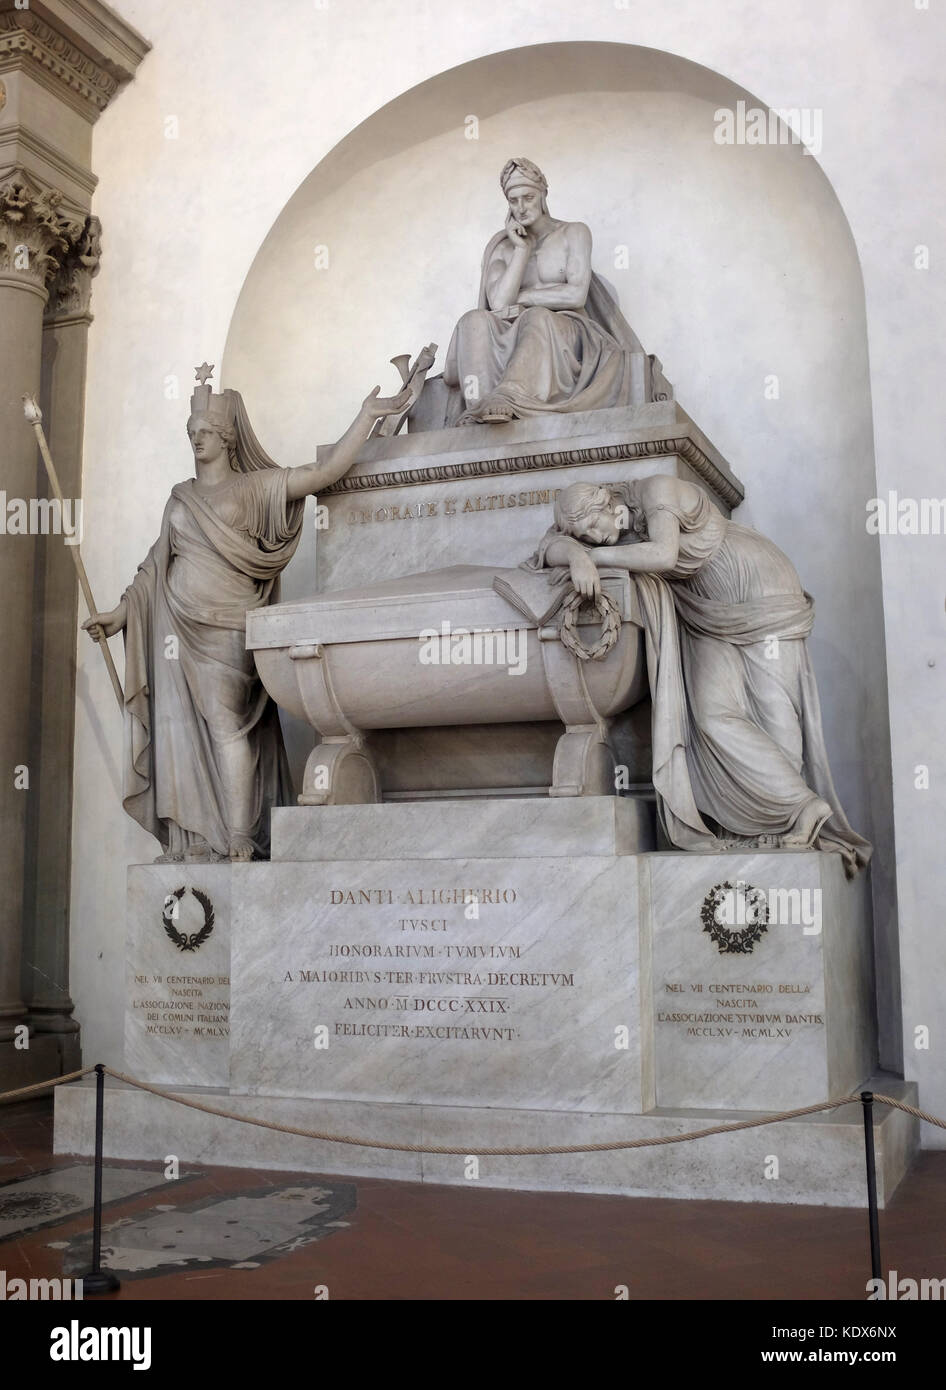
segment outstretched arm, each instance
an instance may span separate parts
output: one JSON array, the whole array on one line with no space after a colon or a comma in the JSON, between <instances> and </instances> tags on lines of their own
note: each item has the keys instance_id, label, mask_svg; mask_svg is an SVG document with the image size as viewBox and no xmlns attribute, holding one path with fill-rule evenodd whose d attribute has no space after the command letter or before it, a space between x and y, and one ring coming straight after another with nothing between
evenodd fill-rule
<instances>
[{"instance_id":1,"label":"outstretched arm","mask_svg":"<svg viewBox=\"0 0 946 1390\"><path fill-rule=\"evenodd\" d=\"M317 494L344 475L352 466L376 419L391 414L400 414L411 402L411 388L406 385L397 396L390 398L379 398L379 386L366 397L353 423L322 460L318 462L288 469L287 496L290 500L297 500L311 494Z\"/></svg>"}]
</instances>

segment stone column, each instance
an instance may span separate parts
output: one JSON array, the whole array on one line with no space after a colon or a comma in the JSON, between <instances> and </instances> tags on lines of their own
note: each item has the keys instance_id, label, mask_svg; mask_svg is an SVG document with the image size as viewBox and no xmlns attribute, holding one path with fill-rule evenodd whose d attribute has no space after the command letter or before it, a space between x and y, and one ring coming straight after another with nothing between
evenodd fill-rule
<instances>
[{"instance_id":1,"label":"stone column","mask_svg":"<svg viewBox=\"0 0 946 1390\"><path fill-rule=\"evenodd\" d=\"M3 694L0 703L0 939L0 1040L10 1038L25 1015L20 989L21 925L23 909L23 869L28 805L38 771L31 763L31 669L35 536L30 533L30 500L36 497L36 439L24 422L22 394L40 392L43 316L48 297L46 283L68 245L57 209L61 194L39 186L20 170L0 184L0 382L0 438L3 450L0 543L0 643L4 668Z\"/></svg>"},{"instance_id":2,"label":"stone column","mask_svg":"<svg viewBox=\"0 0 946 1390\"><path fill-rule=\"evenodd\" d=\"M68 915L72 801L63 789L72 783L73 721L76 678L75 639L78 617L78 595L73 558L60 535L37 536L33 609L43 619L34 623L32 665L34 711L30 764L37 769L37 780L29 803L25 884L23 990L30 1027L37 1033L73 1034L79 1030L69 989L69 946ZM80 499L86 358L92 280L99 268L101 223L91 214L81 223L77 238L72 236L51 289L44 319L41 404L49 443L65 498ZM52 495L41 462L35 483L38 497Z\"/></svg>"},{"instance_id":3,"label":"stone column","mask_svg":"<svg viewBox=\"0 0 946 1390\"><path fill-rule=\"evenodd\" d=\"M38 396L66 498L81 498L81 449L90 281L97 265L98 224L90 209L96 181L91 169L92 127L134 73L150 45L103 0L0 0L0 491L35 508L48 497L46 475L20 401L24 391ZM73 1068L79 1054L68 983L69 901L77 595L72 559L60 535L19 534L11 528L8 505L6 533L0 535L0 874L0 1090Z\"/></svg>"}]
</instances>

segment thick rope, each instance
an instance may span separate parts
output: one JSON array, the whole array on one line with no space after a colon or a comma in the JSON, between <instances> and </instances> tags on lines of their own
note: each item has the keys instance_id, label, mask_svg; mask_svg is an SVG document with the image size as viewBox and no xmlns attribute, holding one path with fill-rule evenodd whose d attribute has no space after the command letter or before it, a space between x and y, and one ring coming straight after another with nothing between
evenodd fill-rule
<instances>
[{"instance_id":1,"label":"thick rope","mask_svg":"<svg viewBox=\"0 0 946 1390\"><path fill-rule=\"evenodd\" d=\"M137 1088L204 1113L306 1138L327 1142L400 1152L443 1155L518 1156L604 1152L657 1146L701 1138L709 1135L748 1129L839 1107L860 1099L854 1095L761 1118L724 1124L693 1132L642 1139L541 1147L513 1147L491 1148L401 1144L379 1140L372 1140L285 1125L204 1105L105 1067L106 1074Z\"/></svg>"},{"instance_id":2,"label":"thick rope","mask_svg":"<svg viewBox=\"0 0 946 1390\"><path fill-rule=\"evenodd\" d=\"M877 1093L873 1093L873 1100L900 1110L928 1123L946 1130L946 1121L891 1097Z\"/></svg>"},{"instance_id":3,"label":"thick rope","mask_svg":"<svg viewBox=\"0 0 946 1390\"><path fill-rule=\"evenodd\" d=\"M209 1106L136 1079L104 1065L104 1073L128 1085L200 1112L278 1132L330 1143L400 1152L452 1156L474 1154L481 1156L539 1156L632 1150L690 1141L718 1134L730 1133L769 1125L861 1102L861 1093L855 1093L833 1100L749 1120L730 1122L695 1131L643 1139L610 1141L591 1144L549 1146L534 1148L519 1147L435 1146L402 1144L335 1134L277 1123ZM95 1066L90 1066L62 1076L0 1095L1 1103L79 1079L95 1071ZM946 1130L946 1121L886 1095L873 1093L874 1100L899 1110Z\"/></svg>"},{"instance_id":4,"label":"thick rope","mask_svg":"<svg viewBox=\"0 0 946 1390\"><path fill-rule=\"evenodd\" d=\"M28 1095L68 1082L82 1078L95 1070L93 1065L52 1079L0 1094L0 1103L22 1098Z\"/></svg>"}]
</instances>

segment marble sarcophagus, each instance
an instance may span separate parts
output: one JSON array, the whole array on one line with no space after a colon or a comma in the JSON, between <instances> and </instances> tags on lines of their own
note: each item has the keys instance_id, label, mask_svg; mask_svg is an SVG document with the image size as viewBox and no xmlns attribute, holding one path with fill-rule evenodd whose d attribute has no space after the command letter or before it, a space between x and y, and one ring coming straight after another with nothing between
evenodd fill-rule
<instances>
[{"instance_id":1,"label":"marble sarcophagus","mask_svg":"<svg viewBox=\"0 0 946 1390\"><path fill-rule=\"evenodd\" d=\"M522 571L465 564L258 609L247 614L247 647L253 651L262 681L278 705L313 727L320 737L305 766L301 805L354 804L408 798L413 788L436 787L442 796L469 785L462 766L473 761L469 738L477 739L476 762L489 766L489 744L494 735L501 745L480 795L495 791L572 796L611 794L615 791L614 720L647 696L642 624L634 585L626 573L602 574L602 587L620 618L616 641L603 659L581 660L560 641L561 612L526 611L509 592L521 584ZM578 616L581 644L590 647L601 632L601 616L587 607ZM519 732L514 753L502 758L502 731L513 725ZM504 779L495 767L511 761L515 771Z\"/></svg>"}]
</instances>

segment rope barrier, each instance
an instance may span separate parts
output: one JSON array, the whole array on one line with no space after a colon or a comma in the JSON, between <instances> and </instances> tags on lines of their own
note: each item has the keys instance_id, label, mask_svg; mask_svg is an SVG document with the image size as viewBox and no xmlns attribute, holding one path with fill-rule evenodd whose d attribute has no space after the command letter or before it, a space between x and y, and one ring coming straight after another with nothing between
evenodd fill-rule
<instances>
[{"instance_id":1,"label":"rope barrier","mask_svg":"<svg viewBox=\"0 0 946 1390\"><path fill-rule=\"evenodd\" d=\"M337 1134L279 1123L206 1105L135 1078L99 1063L62 1076L0 1094L0 1104L83 1078L92 1072L96 1073L94 1178L91 1270L82 1276L83 1294L111 1294L122 1286L113 1270L102 1267L102 1197L104 1162L104 1110L105 1076L179 1105L223 1119L228 1119L281 1133L331 1143L398 1152L453 1156L475 1154L483 1156L540 1156L625 1151L693 1141L715 1135L748 1130L835 1109L860 1102L863 1115L872 1278L882 1279L873 1111L875 1100L946 1130L946 1121L890 1096L864 1091L796 1109L711 1126L700 1130L641 1139L535 1147L493 1147L404 1144Z\"/></svg>"},{"instance_id":2,"label":"rope barrier","mask_svg":"<svg viewBox=\"0 0 946 1390\"><path fill-rule=\"evenodd\" d=\"M873 1092L873 1100L900 1110L930 1124L946 1129L946 1120L934 1116L927 1112L918 1109L908 1104L882 1094Z\"/></svg>"},{"instance_id":3,"label":"rope barrier","mask_svg":"<svg viewBox=\"0 0 946 1390\"><path fill-rule=\"evenodd\" d=\"M858 1101L858 1094L761 1118L724 1124L680 1135L669 1135L643 1139L612 1141L588 1144L535 1147L479 1147L475 1145L463 1147L395 1143L381 1140L365 1139L280 1124L212 1107L168 1092L105 1067L106 1074L137 1088L217 1117L236 1120L284 1133L326 1142L399 1152L443 1155L514 1156L532 1156L603 1152L658 1146L701 1138L709 1135L747 1129L834 1108Z\"/></svg>"},{"instance_id":4,"label":"rope barrier","mask_svg":"<svg viewBox=\"0 0 946 1390\"><path fill-rule=\"evenodd\" d=\"M44 1090L81 1078L91 1073L95 1070L94 1066L88 1066L65 1075L0 1094L0 1102L7 1102L17 1098L22 1098L30 1094Z\"/></svg>"},{"instance_id":5,"label":"rope barrier","mask_svg":"<svg viewBox=\"0 0 946 1390\"><path fill-rule=\"evenodd\" d=\"M638 1139L536 1147L492 1147L407 1144L335 1134L319 1130L287 1125L211 1106L150 1084L104 1065L103 1072L116 1080L169 1101L206 1114L317 1141L397 1152L452 1156L474 1154L481 1156L537 1156L622 1151L693 1141L714 1135L752 1129L835 1109L862 1100L859 1092L816 1104L745 1120L724 1123L689 1132ZM80 1079L96 1069L90 1066L57 1078L1 1094L0 1103ZM886 1095L874 1093L873 1100L900 1110L928 1123L946 1129L946 1121Z\"/></svg>"}]
</instances>

